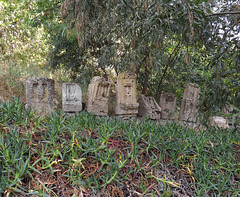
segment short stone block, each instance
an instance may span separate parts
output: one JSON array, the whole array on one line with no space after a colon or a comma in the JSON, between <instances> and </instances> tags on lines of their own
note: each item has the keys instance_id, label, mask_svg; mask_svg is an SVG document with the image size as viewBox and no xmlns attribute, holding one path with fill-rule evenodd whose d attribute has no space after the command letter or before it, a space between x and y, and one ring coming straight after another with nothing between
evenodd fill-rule
<instances>
[{"instance_id":1,"label":"short stone block","mask_svg":"<svg viewBox=\"0 0 240 197\"><path fill-rule=\"evenodd\" d=\"M73 112L77 112L82 111L82 91L80 85L79 85L75 83L63 83L62 88L62 103L63 111L66 112L70 113Z\"/></svg>"},{"instance_id":2,"label":"short stone block","mask_svg":"<svg viewBox=\"0 0 240 197\"><path fill-rule=\"evenodd\" d=\"M155 97L147 97L142 94L141 94L138 100L139 106L138 111L138 115L143 117L147 116L151 119L156 120L160 120L160 117L161 109L154 98Z\"/></svg>"},{"instance_id":3,"label":"short stone block","mask_svg":"<svg viewBox=\"0 0 240 197\"><path fill-rule=\"evenodd\" d=\"M227 119L224 118L219 116L213 116L209 118L210 122L210 126L215 127L221 128L224 129L230 128L229 127Z\"/></svg>"},{"instance_id":4,"label":"short stone block","mask_svg":"<svg viewBox=\"0 0 240 197\"><path fill-rule=\"evenodd\" d=\"M26 107L27 109L32 108L39 114L44 114L53 111L54 105L54 80L46 78L36 77L31 78L27 79L26 84Z\"/></svg>"}]
</instances>

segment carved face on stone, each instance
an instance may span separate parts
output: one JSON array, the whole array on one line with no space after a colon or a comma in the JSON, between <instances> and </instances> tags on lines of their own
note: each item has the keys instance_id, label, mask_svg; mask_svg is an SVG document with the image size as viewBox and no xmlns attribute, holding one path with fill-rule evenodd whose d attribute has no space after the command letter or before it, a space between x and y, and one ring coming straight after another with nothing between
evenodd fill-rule
<instances>
[{"instance_id":1,"label":"carved face on stone","mask_svg":"<svg viewBox=\"0 0 240 197\"><path fill-rule=\"evenodd\" d=\"M127 101L131 101L132 99L132 94L133 96L132 90L132 86L130 85L126 85L123 87L124 91L124 96Z\"/></svg>"},{"instance_id":2,"label":"carved face on stone","mask_svg":"<svg viewBox=\"0 0 240 197\"><path fill-rule=\"evenodd\" d=\"M117 80L117 82L115 86L116 88L116 99L117 101L115 111L116 114L122 116L120 115L132 117L136 116L138 112L138 108L139 104L137 102L136 80L136 75L134 74L129 73L126 73L118 75Z\"/></svg>"}]
</instances>

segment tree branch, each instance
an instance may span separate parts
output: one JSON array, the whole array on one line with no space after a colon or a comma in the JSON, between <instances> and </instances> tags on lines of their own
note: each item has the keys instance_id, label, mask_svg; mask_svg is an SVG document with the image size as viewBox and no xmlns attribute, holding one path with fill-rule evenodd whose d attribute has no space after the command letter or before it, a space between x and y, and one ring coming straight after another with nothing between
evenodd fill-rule
<instances>
[{"instance_id":1,"label":"tree branch","mask_svg":"<svg viewBox=\"0 0 240 197\"><path fill-rule=\"evenodd\" d=\"M214 13L206 15L206 17L209 17L217 15L222 15L235 14L240 14L240 11L236 11L234 12L226 12Z\"/></svg>"},{"instance_id":2,"label":"tree branch","mask_svg":"<svg viewBox=\"0 0 240 197\"><path fill-rule=\"evenodd\" d=\"M143 64L146 60L149 55L149 50L147 50L144 57L142 59L139 65L135 71L135 73L137 76L139 72L141 67L142 67Z\"/></svg>"},{"instance_id":3,"label":"tree branch","mask_svg":"<svg viewBox=\"0 0 240 197\"><path fill-rule=\"evenodd\" d=\"M173 57L172 59L173 54L177 55L178 52L180 47L181 41L179 41L177 45L174 49L170 55L169 60L168 58L168 63L167 63L163 72L163 74L158 85L157 90L156 99L159 100L161 92L160 91L163 80L165 76L170 65L174 59Z\"/></svg>"}]
</instances>

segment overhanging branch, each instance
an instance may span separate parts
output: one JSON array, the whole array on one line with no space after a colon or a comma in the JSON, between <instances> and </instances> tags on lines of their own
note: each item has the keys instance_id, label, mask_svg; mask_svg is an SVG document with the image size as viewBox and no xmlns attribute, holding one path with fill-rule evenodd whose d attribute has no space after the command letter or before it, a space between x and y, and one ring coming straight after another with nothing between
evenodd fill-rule
<instances>
[{"instance_id":1,"label":"overhanging branch","mask_svg":"<svg viewBox=\"0 0 240 197\"><path fill-rule=\"evenodd\" d=\"M235 14L240 14L240 11L237 11L233 12L227 12L213 13L205 16L208 17L209 17L217 15L225 15L232 14L230 15Z\"/></svg>"}]
</instances>

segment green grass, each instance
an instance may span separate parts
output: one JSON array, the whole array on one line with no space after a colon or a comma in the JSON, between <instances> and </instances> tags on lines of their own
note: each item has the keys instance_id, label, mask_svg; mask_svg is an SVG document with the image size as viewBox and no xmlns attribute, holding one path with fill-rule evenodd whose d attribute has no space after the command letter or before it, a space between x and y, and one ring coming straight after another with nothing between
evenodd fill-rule
<instances>
[{"instance_id":1,"label":"green grass","mask_svg":"<svg viewBox=\"0 0 240 197\"><path fill-rule=\"evenodd\" d=\"M193 196L240 196L240 136L237 130L228 130L210 129L203 131L190 129L174 123L165 126L157 125L152 121L145 119L139 123L135 121L125 122L114 119L99 118L84 112L80 113L73 117L65 117L60 111L45 118L36 116L33 111L26 110L18 98L9 102L0 102L0 191L7 196L80 196L125 196L165 196L184 195Z\"/></svg>"}]
</instances>

